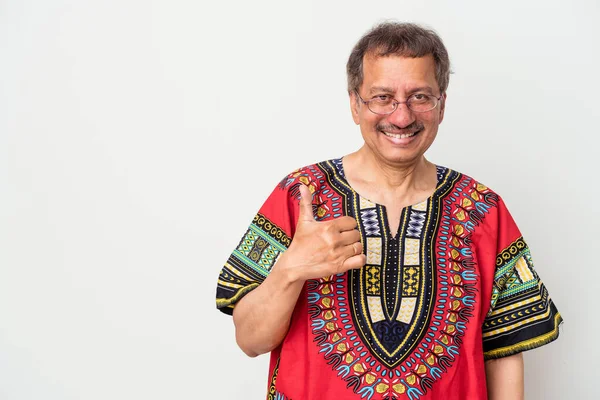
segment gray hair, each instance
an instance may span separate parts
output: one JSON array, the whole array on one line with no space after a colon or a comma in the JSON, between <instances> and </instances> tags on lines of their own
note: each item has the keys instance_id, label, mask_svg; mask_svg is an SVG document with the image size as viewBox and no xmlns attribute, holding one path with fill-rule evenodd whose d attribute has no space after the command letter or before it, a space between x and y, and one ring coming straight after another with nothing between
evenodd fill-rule
<instances>
[{"instance_id":1,"label":"gray hair","mask_svg":"<svg viewBox=\"0 0 600 400\"><path fill-rule=\"evenodd\" d=\"M385 22L375 26L360 39L353 49L348 59L347 66L348 92L357 91L363 82L363 64L364 56L368 54L380 57L395 55L416 58L431 54L434 60L436 80L441 93L445 92L448 86L450 71L450 63L447 51L441 39L435 31L410 23Z\"/></svg>"}]
</instances>

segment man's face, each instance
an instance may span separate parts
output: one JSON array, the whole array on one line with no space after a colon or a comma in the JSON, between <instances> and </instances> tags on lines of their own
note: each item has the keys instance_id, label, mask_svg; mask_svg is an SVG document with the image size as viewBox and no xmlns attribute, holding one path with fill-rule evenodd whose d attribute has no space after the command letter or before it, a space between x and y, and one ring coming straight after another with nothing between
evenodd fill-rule
<instances>
[{"instance_id":1,"label":"man's face","mask_svg":"<svg viewBox=\"0 0 600 400\"><path fill-rule=\"evenodd\" d=\"M413 112L404 104L399 104L394 113L387 115L380 115L373 113L352 93L350 97L353 119L360 127L363 138L366 144L377 157L390 164L401 165L410 165L419 160L435 139L439 125L444 118L445 93L435 109L425 112ZM399 101L404 101L413 94L420 93L440 97L440 92L435 76L435 64L431 55L419 58L396 56L376 57L368 54L363 60L363 82L358 91L362 98L366 101L378 96L390 96ZM398 138L398 135L415 134L409 137Z\"/></svg>"}]
</instances>

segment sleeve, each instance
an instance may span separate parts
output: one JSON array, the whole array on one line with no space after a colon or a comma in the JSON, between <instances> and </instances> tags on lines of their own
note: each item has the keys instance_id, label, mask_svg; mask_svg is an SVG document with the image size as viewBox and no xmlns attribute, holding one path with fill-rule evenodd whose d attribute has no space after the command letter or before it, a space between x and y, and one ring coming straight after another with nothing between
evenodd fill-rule
<instances>
[{"instance_id":1,"label":"sleeve","mask_svg":"<svg viewBox=\"0 0 600 400\"><path fill-rule=\"evenodd\" d=\"M217 309L232 316L236 302L264 281L279 257L289 246L294 233L297 220L299 196L298 187L300 183L295 174L290 174L280 182L267 199L253 219L238 245L231 254L220 272L217 284L216 297Z\"/></svg>"},{"instance_id":2,"label":"sleeve","mask_svg":"<svg viewBox=\"0 0 600 400\"><path fill-rule=\"evenodd\" d=\"M558 338L562 318L550 297L545 286L534 268L530 251L517 226L501 199L498 204L497 246L494 279L489 310L483 324L483 346L485 360L504 357L542 346Z\"/></svg>"}]
</instances>

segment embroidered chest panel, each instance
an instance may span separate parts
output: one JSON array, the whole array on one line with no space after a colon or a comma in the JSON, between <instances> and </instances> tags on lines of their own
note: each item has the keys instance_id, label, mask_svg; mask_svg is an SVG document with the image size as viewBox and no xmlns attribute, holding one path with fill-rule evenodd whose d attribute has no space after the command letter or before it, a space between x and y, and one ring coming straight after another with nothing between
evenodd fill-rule
<instances>
[{"instance_id":1,"label":"embroidered chest panel","mask_svg":"<svg viewBox=\"0 0 600 400\"><path fill-rule=\"evenodd\" d=\"M401 222L397 237L392 237L388 234L384 207L359 198L358 204L353 205L352 215L358 216L367 262L364 268L350 272L348 276L349 300L351 312L359 334L374 356L383 364L390 368L396 367L413 348L422 334L432 310L432 295L435 291L435 272L430 263L431 256L426 249L432 247L427 245L432 239L424 227L431 223L432 213L427 201L404 210L401 216Z\"/></svg>"},{"instance_id":2,"label":"embroidered chest panel","mask_svg":"<svg viewBox=\"0 0 600 400\"><path fill-rule=\"evenodd\" d=\"M367 399L378 393L378 398L391 399L404 397L415 398L425 394L452 364L458 354L467 323L473 316L478 280L470 246L470 235L496 201L487 188L456 172L438 167L438 186L434 194L426 200L403 210L397 237L390 236L384 207L362 198L351 189L344 178L340 159L318 165L324 173L311 180L321 207L328 208L328 201L318 193L335 194L336 206L357 219L367 260L365 267L342 274L307 282L309 315L314 340L325 360L352 391Z\"/></svg>"}]
</instances>

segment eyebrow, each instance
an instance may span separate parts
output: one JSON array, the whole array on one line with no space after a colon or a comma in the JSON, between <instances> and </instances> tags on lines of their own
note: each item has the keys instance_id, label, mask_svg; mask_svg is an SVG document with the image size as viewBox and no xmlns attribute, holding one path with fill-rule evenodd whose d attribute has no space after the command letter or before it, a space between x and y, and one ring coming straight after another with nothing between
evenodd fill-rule
<instances>
[{"instance_id":1,"label":"eyebrow","mask_svg":"<svg viewBox=\"0 0 600 400\"><path fill-rule=\"evenodd\" d=\"M430 94L434 93L433 92L433 90L431 87L427 86L422 86L424 87L420 87L414 88L408 91L408 93L413 94L413 93L422 92L427 92Z\"/></svg>"},{"instance_id":2,"label":"eyebrow","mask_svg":"<svg viewBox=\"0 0 600 400\"><path fill-rule=\"evenodd\" d=\"M391 94L395 94L395 90L393 88L381 86L374 86L369 90L369 94L373 94L379 92L381 92ZM421 87L414 88L408 91L409 95L412 94L419 92L426 92L430 94L434 93L431 87L427 86L423 86Z\"/></svg>"},{"instance_id":3,"label":"eyebrow","mask_svg":"<svg viewBox=\"0 0 600 400\"><path fill-rule=\"evenodd\" d=\"M372 94L377 92L392 93L392 94L395 93L395 90L389 87L377 86L373 86L375 87L371 87L369 91L369 94Z\"/></svg>"}]
</instances>

